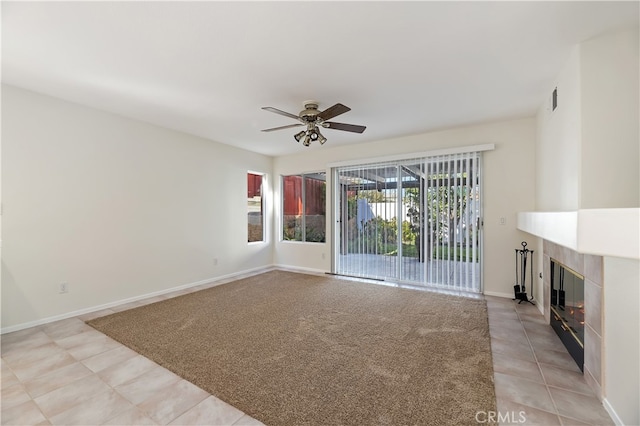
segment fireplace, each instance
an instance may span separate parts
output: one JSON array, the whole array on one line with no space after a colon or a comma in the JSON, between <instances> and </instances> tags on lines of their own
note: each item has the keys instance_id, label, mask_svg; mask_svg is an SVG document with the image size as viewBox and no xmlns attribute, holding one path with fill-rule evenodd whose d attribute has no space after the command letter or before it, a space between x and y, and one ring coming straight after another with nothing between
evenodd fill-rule
<instances>
[{"instance_id":1,"label":"fireplace","mask_svg":"<svg viewBox=\"0 0 640 426\"><path fill-rule=\"evenodd\" d=\"M550 323L568 351L582 372L584 368L584 345L585 323L585 303L584 276L552 258L550 258Z\"/></svg>"},{"instance_id":2,"label":"fireplace","mask_svg":"<svg viewBox=\"0 0 640 426\"><path fill-rule=\"evenodd\" d=\"M573 348L567 347L569 352L584 374L584 378L598 396L602 400L603 366L602 358L603 332L603 258L599 256L579 253L572 249L543 239L543 288L541 305L546 321L553 326L565 345L573 346Z\"/></svg>"}]
</instances>

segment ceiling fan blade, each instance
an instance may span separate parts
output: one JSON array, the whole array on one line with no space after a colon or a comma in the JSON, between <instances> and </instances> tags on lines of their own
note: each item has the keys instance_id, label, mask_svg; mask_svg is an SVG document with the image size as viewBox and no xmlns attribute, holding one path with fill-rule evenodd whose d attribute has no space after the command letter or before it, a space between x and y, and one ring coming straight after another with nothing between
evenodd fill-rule
<instances>
[{"instance_id":1,"label":"ceiling fan blade","mask_svg":"<svg viewBox=\"0 0 640 426\"><path fill-rule=\"evenodd\" d=\"M294 124L277 127L273 128L266 129L260 130L263 132L269 132L274 131L291 128L296 127L303 126L303 124L297 123L298 124Z\"/></svg>"},{"instance_id":2,"label":"ceiling fan blade","mask_svg":"<svg viewBox=\"0 0 640 426\"><path fill-rule=\"evenodd\" d=\"M331 129L347 131L357 133L364 133L366 126L348 124L332 122L324 122L322 126Z\"/></svg>"},{"instance_id":3,"label":"ceiling fan blade","mask_svg":"<svg viewBox=\"0 0 640 426\"><path fill-rule=\"evenodd\" d=\"M262 109L268 111L285 116L292 118L296 120L300 120L300 117L296 115L287 112L271 107L262 107Z\"/></svg>"},{"instance_id":4,"label":"ceiling fan blade","mask_svg":"<svg viewBox=\"0 0 640 426\"><path fill-rule=\"evenodd\" d=\"M333 106L319 113L317 116L323 120L328 120L351 110L350 108L342 104L338 103Z\"/></svg>"}]
</instances>

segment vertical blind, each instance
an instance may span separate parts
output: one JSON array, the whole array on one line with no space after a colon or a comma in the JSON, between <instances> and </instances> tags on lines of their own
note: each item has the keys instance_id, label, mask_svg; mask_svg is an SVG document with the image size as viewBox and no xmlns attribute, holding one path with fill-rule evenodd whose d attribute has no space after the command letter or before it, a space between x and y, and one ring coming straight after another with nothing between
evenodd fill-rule
<instances>
[{"instance_id":1,"label":"vertical blind","mask_svg":"<svg viewBox=\"0 0 640 426\"><path fill-rule=\"evenodd\" d=\"M338 196L336 237L339 244L334 261L336 273L367 278L386 279L418 285L433 286L464 291L481 292L480 260L481 256L481 229L480 152L471 152L336 168L334 180Z\"/></svg>"}]
</instances>

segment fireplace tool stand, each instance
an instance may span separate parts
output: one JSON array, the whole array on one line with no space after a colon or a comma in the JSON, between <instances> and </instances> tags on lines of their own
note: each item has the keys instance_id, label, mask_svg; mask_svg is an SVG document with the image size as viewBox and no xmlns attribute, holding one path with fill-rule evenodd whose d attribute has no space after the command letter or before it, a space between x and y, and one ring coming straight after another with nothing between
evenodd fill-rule
<instances>
[{"instance_id":1,"label":"fireplace tool stand","mask_svg":"<svg viewBox=\"0 0 640 426\"><path fill-rule=\"evenodd\" d=\"M528 298L526 290L527 260L530 254L532 258L532 260L529 265L530 275L530 284L531 294L533 294L533 256L534 251L526 248L527 244L524 240L521 244L522 248L520 249L515 249L515 279L514 292L515 296L513 300L519 300L518 305L525 301L534 305L533 301L533 297Z\"/></svg>"}]
</instances>

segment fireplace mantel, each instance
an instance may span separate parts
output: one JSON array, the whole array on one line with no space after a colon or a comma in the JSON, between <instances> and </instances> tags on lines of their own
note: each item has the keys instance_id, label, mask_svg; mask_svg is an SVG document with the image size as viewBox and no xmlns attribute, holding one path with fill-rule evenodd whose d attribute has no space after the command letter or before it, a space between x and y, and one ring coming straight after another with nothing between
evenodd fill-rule
<instances>
[{"instance_id":1,"label":"fireplace mantel","mask_svg":"<svg viewBox=\"0 0 640 426\"><path fill-rule=\"evenodd\" d=\"M588 209L566 212L520 212L517 216L517 228L536 236L574 250L578 253L636 259L640 259L640 208L625 208L621 209Z\"/></svg>"}]
</instances>

